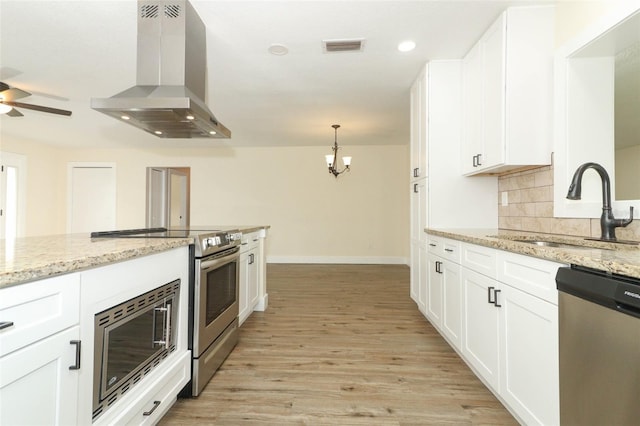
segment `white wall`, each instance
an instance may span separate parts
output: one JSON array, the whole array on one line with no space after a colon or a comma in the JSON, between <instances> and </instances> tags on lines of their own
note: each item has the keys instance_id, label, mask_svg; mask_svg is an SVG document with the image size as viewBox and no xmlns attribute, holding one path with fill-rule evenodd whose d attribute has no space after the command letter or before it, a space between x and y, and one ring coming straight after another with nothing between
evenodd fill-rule
<instances>
[{"instance_id":1,"label":"white wall","mask_svg":"<svg viewBox=\"0 0 640 426\"><path fill-rule=\"evenodd\" d=\"M353 156L352 171L336 179L327 172L324 157L331 147L297 147L160 149L145 151L133 149L65 149L4 137L2 150L27 154L29 186L26 227L27 236L65 232L66 208L66 162L115 162L117 174L117 228L143 227L145 223L145 200L146 166L191 167L191 225L271 225L267 249L271 261L384 262L405 262L408 257L409 214L408 183L408 146L341 146L345 153Z\"/></svg>"},{"instance_id":2,"label":"white wall","mask_svg":"<svg viewBox=\"0 0 640 426\"><path fill-rule=\"evenodd\" d=\"M27 159L25 232L27 236L54 234L64 233L66 228L66 164L64 160L65 150L26 139L17 140L3 135L1 139L0 150L26 155Z\"/></svg>"}]
</instances>

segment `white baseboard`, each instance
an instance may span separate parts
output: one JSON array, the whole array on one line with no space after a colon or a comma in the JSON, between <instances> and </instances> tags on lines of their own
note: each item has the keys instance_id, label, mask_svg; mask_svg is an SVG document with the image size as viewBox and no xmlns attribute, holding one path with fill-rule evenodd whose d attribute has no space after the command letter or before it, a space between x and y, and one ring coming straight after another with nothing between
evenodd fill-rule
<instances>
[{"instance_id":1,"label":"white baseboard","mask_svg":"<svg viewBox=\"0 0 640 426\"><path fill-rule=\"evenodd\" d=\"M267 256L266 261L268 263L285 263L308 264L396 264L409 265L409 259L402 257L385 257L335 256Z\"/></svg>"}]
</instances>

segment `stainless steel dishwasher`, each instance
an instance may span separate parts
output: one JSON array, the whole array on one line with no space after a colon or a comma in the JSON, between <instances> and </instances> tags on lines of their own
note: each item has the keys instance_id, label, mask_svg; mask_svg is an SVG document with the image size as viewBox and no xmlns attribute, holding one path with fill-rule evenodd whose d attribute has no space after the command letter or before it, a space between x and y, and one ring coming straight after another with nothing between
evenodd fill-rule
<instances>
[{"instance_id":1,"label":"stainless steel dishwasher","mask_svg":"<svg viewBox=\"0 0 640 426\"><path fill-rule=\"evenodd\" d=\"M640 280L575 266L559 268L556 278L557 287L559 291L559 335L560 417L562 426L584 425L640 425Z\"/></svg>"}]
</instances>

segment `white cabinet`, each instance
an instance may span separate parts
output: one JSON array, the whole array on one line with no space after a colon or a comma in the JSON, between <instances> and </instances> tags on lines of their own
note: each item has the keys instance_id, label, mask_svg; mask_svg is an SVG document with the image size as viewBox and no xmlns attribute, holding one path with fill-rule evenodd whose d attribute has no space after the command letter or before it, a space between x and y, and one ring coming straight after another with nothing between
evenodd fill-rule
<instances>
[{"instance_id":1,"label":"white cabinet","mask_svg":"<svg viewBox=\"0 0 640 426\"><path fill-rule=\"evenodd\" d=\"M411 298L417 305L420 312L426 315L426 307L428 302L427 281L428 268L427 261L427 252L423 242L412 240L411 244L410 293Z\"/></svg>"},{"instance_id":2,"label":"white cabinet","mask_svg":"<svg viewBox=\"0 0 640 426\"><path fill-rule=\"evenodd\" d=\"M528 425L548 425L559 424L558 315L557 306L526 293L508 285L504 285L500 294L501 313L500 330L500 354L501 360L500 383L500 394L508 406Z\"/></svg>"},{"instance_id":3,"label":"white cabinet","mask_svg":"<svg viewBox=\"0 0 640 426\"><path fill-rule=\"evenodd\" d=\"M527 425L538 425L559 424L559 375L558 352L558 315L555 276L558 268L566 265L498 250L498 279L504 283L500 297L502 319L500 324L501 350L500 394L506 402Z\"/></svg>"},{"instance_id":4,"label":"white cabinet","mask_svg":"<svg viewBox=\"0 0 640 426\"><path fill-rule=\"evenodd\" d=\"M510 7L497 19L463 59L463 128L462 171L465 175L481 173L496 173L528 166L551 164L552 139L554 23L555 10L553 6Z\"/></svg>"},{"instance_id":5,"label":"white cabinet","mask_svg":"<svg viewBox=\"0 0 640 426\"><path fill-rule=\"evenodd\" d=\"M488 386L497 394L516 417L525 424L559 424L558 327L557 292L555 286L555 273L562 264L470 244L462 244L462 277L464 314L462 355Z\"/></svg>"},{"instance_id":6,"label":"white cabinet","mask_svg":"<svg viewBox=\"0 0 640 426\"><path fill-rule=\"evenodd\" d=\"M77 359L80 349L79 343L80 333L78 325L79 319L80 278L78 274L70 274L4 289L0 291L0 322L6 326L0 330L0 424L39 424L62 425L77 423L77 409L79 374Z\"/></svg>"},{"instance_id":7,"label":"white cabinet","mask_svg":"<svg viewBox=\"0 0 640 426\"><path fill-rule=\"evenodd\" d=\"M462 353L466 360L484 380L490 387L497 391L499 390L499 322L500 312L498 308L501 302L496 302L500 292L497 281L467 268L462 268L461 277L462 277L464 316L464 337L462 345Z\"/></svg>"},{"instance_id":8,"label":"white cabinet","mask_svg":"<svg viewBox=\"0 0 640 426\"><path fill-rule=\"evenodd\" d=\"M427 237L425 232L428 222L428 195L427 178L416 180L411 184L412 190L410 203L411 225L411 239L415 241L426 243Z\"/></svg>"},{"instance_id":9,"label":"white cabinet","mask_svg":"<svg viewBox=\"0 0 640 426\"><path fill-rule=\"evenodd\" d=\"M410 186L411 284L411 295L424 314L427 295L426 236L424 230L428 227L496 227L498 214L494 195L498 192L496 177L464 178L458 162L451 163L451 158L460 158L461 126L461 79L462 60L430 61L418 76L412 87L411 106L411 151L412 177ZM474 214L469 214L469 205L474 206ZM419 294L420 289L425 289L424 294Z\"/></svg>"},{"instance_id":10,"label":"white cabinet","mask_svg":"<svg viewBox=\"0 0 640 426\"><path fill-rule=\"evenodd\" d=\"M414 180L426 177L428 164L427 159L427 122L426 122L428 103L427 99L428 81L428 64L420 72L411 87L410 94L411 128L410 126L410 151L411 173L411 179Z\"/></svg>"},{"instance_id":11,"label":"white cabinet","mask_svg":"<svg viewBox=\"0 0 640 426\"><path fill-rule=\"evenodd\" d=\"M263 310L266 308L265 279L265 265L263 244L265 233L264 229L259 231L243 234L240 252L239 289L239 320L240 326L249 317L254 310Z\"/></svg>"},{"instance_id":12,"label":"white cabinet","mask_svg":"<svg viewBox=\"0 0 640 426\"><path fill-rule=\"evenodd\" d=\"M435 327L441 332L454 348L460 349L462 324L462 292L459 261L460 251L460 244L456 241L432 237L430 236L428 242L428 277L427 290L428 294L426 316Z\"/></svg>"}]
</instances>

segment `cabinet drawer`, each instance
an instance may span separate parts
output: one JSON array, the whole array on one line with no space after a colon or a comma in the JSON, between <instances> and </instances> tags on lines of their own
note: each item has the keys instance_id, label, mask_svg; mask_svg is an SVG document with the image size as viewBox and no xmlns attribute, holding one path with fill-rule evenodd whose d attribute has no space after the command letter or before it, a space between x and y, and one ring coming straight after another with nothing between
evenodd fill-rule
<instances>
[{"instance_id":1,"label":"cabinet drawer","mask_svg":"<svg viewBox=\"0 0 640 426\"><path fill-rule=\"evenodd\" d=\"M462 266L492 278L496 278L496 272L497 267L496 252L498 250L482 246L464 243L461 246L461 262Z\"/></svg>"},{"instance_id":2,"label":"cabinet drawer","mask_svg":"<svg viewBox=\"0 0 640 426\"><path fill-rule=\"evenodd\" d=\"M443 243L441 238L430 236L429 234L427 242L427 247L428 251L430 254L434 254L440 256L441 254Z\"/></svg>"},{"instance_id":3,"label":"cabinet drawer","mask_svg":"<svg viewBox=\"0 0 640 426\"><path fill-rule=\"evenodd\" d=\"M108 411L94 423L94 426L111 425L153 425L157 423L175 402L178 394L190 379L190 367L191 355L190 351L186 351L175 359L161 371L161 375L151 380L142 387L143 391L135 395L131 395L132 399L124 399L118 402L119 406L114 405L113 409Z\"/></svg>"},{"instance_id":4,"label":"cabinet drawer","mask_svg":"<svg viewBox=\"0 0 640 426\"><path fill-rule=\"evenodd\" d=\"M251 250L259 246L260 234L259 232L254 232L247 234L243 234L241 242L241 247L240 249L241 253Z\"/></svg>"},{"instance_id":5,"label":"cabinet drawer","mask_svg":"<svg viewBox=\"0 0 640 426\"><path fill-rule=\"evenodd\" d=\"M555 278L558 268L566 265L532 257L498 250L497 259L498 268L497 273L498 280L527 293L557 305L557 292Z\"/></svg>"},{"instance_id":6,"label":"cabinet drawer","mask_svg":"<svg viewBox=\"0 0 640 426\"><path fill-rule=\"evenodd\" d=\"M445 258L459 264L460 262L460 247L461 243L459 241L447 239L444 239L442 243L442 251L441 255Z\"/></svg>"},{"instance_id":7,"label":"cabinet drawer","mask_svg":"<svg viewBox=\"0 0 640 426\"><path fill-rule=\"evenodd\" d=\"M460 263L460 243L459 241L446 238L428 236L428 249L429 253L434 254L441 257L453 261L451 262Z\"/></svg>"},{"instance_id":8,"label":"cabinet drawer","mask_svg":"<svg viewBox=\"0 0 640 426\"><path fill-rule=\"evenodd\" d=\"M58 332L79 323L80 281L80 274L69 274L6 288L0 291L0 323L13 323L0 331L0 357Z\"/></svg>"}]
</instances>

